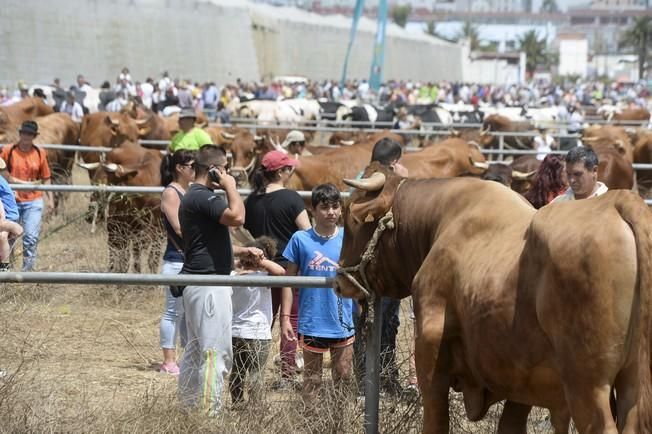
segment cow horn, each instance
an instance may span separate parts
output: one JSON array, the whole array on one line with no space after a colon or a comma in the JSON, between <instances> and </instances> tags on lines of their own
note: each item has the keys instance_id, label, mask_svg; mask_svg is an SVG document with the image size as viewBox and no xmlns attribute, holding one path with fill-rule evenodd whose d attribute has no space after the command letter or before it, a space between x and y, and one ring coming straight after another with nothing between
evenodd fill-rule
<instances>
[{"instance_id":1,"label":"cow horn","mask_svg":"<svg viewBox=\"0 0 652 434\"><path fill-rule=\"evenodd\" d=\"M467 144L476 148L480 151L482 151L480 144L475 141L471 140L472 141L468 141Z\"/></svg>"},{"instance_id":2,"label":"cow horn","mask_svg":"<svg viewBox=\"0 0 652 434\"><path fill-rule=\"evenodd\" d=\"M449 132L449 134L453 137L459 137L461 136L461 132L460 131L455 129L451 129Z\"/></svg>"},{"instance_id":3,"label":"cow horn","mask_svg":"<svg viewBox=\"0 0 652 434\"><path fill-rule=\"evenodd\" d=\"M90 163L79 162L79 160L76 164L80 167L87 170L94 170L99 168L100 162Z\"/></svg>"},{"instance_id":4,"label":"cow horn","mask_svg":"<svg viewBox=\"0 0 652 434\"><path fill-rule=\"evenodd\" d=\"M528 173L518 171L516 170L512 170L512 178L518 180L523 180L528 179L533 176L536 172L537 171L526 172Z\"/></svg>"},{"instance_id":5,"label":"cow horn","mask_svg":"<svg viewBox=\"0 0 652 434\"><path fill-rule=\"evenodd\" d=\"M344 146L351 146L356 142L353 140L340 140L340 144Z\"/></svg>"},{"instance_id":6,"label":"cow horn","mask_svg":"<svg viewBox=\"0 0 652 434\"><path fill-rule=\"evenodd\" d=\"M480 134L481 137L486 135L490 130L490 128L488 125L486 129L482 128L481 127Z\"/></svg>"},{"instance_id":7,"label":"cow horn","mask_svg":"<svg viewBox=\"0 0 652 434\"><path fill-rule=\"evenodd\" d=\"M582 140L584 142L588 142L600 140L600 138L598 137L582 137L581 141Z\"/></svg>"},{"instance_id":8,"label":"cow horn","mask_svg":"<svg viewBox=\"0 0 652 434\"><path fill-rule=\"evenodd\" d=\"M262 136L254 135L254 141L260 141L264 139L264 137Z\"/></svg>"},{"instance_id":9,"label":"cow horn","mask_svg":"<svg viewBox=\"0 0 652 434\"><path fill-rule=\"evenodd\" d=\"M471 156L469 156L469 161L473 167L480 169L487 170L489 169L489 164L486 162L475 162Z\"/></svg>"},{"instance_id":10,"label":"cow horn","mask_svg":"<svg viewBox=\"0 0 652 434\"><path fill-rule=\"evenodd\" d=\"M228 140L233 140L235 137L235 135L224 131L221 131L220 133L223 139Z\"/></svg>"},{"instance_id":11,"label":"cow horn","mask_svg":"<svg viewBox=\"0 0 652 434\"><path fill-rule=\"evenodd\" d=\"M102 164L103 167L106 171L114 173L118 170L119 166L117 164L113 163L108 163L106 164Z\"/></svg>"},{"instance_id":12,"label":"cow horn","mask_svg":"<svg viewBox=\"0 0 652 434\"><path fill-rule=\"evenodd\" d=\"M138 127L140 127L144 126L148 123L149 119L149 118L147 119L140 119L135 121Z\"/></svg>"},{"instance_id":13,"label":"cow horn","mask_svg":"<svg viewBox=\"0 0 652 434\"><path fill-rule=\"evenodd\" d=\"M377 191L382 189L386 181L386 176L382 173L376 172L368 178L358 179L354 180L348 179L344 179L343 182L347 185L356 189L367 191Z\"/></svg>"},{"instance_id":14,"label":"cow horn","mask_svg":"<svg viewBox=\"0 0 652 434\"><path fill-rule=\"evenodd\" d=\"M112 117L108 117L110 124L116 127L118 127L120 124L120 120L111 118Z\"/></svg>"}]
</instances>

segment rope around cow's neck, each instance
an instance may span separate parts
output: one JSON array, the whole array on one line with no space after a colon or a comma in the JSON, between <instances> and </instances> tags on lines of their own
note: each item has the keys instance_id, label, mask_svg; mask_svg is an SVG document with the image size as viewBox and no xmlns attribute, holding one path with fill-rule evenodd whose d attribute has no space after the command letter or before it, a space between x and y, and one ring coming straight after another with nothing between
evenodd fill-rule
<instances>
[{"instance_id":1,"label":"rope around cow's neck","mask_svg":"<svg viewBox=\"0 0 652 434\"><path fill-rule=\"evenodd\" d=\"M367 315L365 321L366 326L370 327L374 320L373 303L376 296L375 292L371 290L368 278L366 272L366 266L376 258L376 249L381 236L387 229L391 230L395 228L393 208L392 206L383 217L378 222L378 224L361 257L361 262L354 266L338 268L337 273L345 278L364 294L367 301ZM354 277L352 273L358 273L362 280L362 284ZM395 195L397 194L405 179L402 179L397 188Z\"/></svg>"}]
</instances>

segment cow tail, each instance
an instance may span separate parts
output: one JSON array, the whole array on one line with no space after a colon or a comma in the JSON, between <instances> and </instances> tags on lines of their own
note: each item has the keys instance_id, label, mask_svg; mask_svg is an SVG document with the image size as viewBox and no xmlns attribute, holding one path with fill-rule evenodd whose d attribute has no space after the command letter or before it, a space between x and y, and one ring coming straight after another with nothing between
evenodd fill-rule
<instances>
[{"instance_id":1,"label":"cow tail","mask_svg":"<svg viewBox=\"0 0 652 434\"><path fill-rule=\"evenodd\" d=\"M627 199L616 201L616 207L620 215L629 225L633 231L636 243L638 270L639 312L639 338L638 353L639 375L639 392L637 405L638 413L638 433L652 433L652 366L651 362L652 338L652 221L648 207L634 193L626 193L617 198Z\"/></svg>"}]
</instances>

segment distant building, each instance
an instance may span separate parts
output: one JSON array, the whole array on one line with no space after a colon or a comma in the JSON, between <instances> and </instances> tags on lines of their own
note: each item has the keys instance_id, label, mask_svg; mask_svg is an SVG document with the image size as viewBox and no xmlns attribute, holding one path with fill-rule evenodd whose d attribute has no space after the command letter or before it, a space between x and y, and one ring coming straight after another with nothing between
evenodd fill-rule
<instances>
[{"instance_id":1,"label":"distant building","mask_svg":"<svg viewBox=\"0 0 652 434\"><path fill-rule=\"evenodd\" d=\"M644 10L646 6L645 0L592 0L590 7L592 9L604 9L617 11L620 10Z\"/></svg>"},{"instance_id":2,"label":"distant building","mask_svg":"<svg viewBox=\"0 0 652 434\"><path fill-rule=\"evenodd\" d=\"M558 74L562 76L577 75L584 79L587 75L588 69L587 70L589 56L588 43L586 36L580 33L562 33L557 35L557 40L559 52L559 57Z\"/></svg>"}]
</instances>

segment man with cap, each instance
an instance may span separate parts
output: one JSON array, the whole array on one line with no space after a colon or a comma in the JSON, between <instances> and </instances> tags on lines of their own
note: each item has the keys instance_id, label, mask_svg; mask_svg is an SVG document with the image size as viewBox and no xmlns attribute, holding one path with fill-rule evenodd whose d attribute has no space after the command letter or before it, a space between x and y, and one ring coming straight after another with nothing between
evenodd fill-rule
<instances>
[{"instance_id":1,"label":"man with cap","mask_svg":"<svg viewBox=\"0 0 652 434\"><path fill-rule=\"evenodd\" d=\"M50 184L51 175L47 159L46 151L35 146L33 142L38 133L38 123L29 120L22 123L19 133L19 139L17 143L4 146L0 152L0 156L6 163L6 168L1 172L9 183L37 183ZM19 223L24 227L23 250L23 266L22 271L30 271L34 268L38 241L40 233L41 221L44 206L43 193L39 191L18 191L16 195L19 217ZM53 192L45 192L47 211L51 212L54 207Z\"/></svg>"},{"instance_id":2,"label":"man with cap","mask_svg":"<svg viewBox=\"0 0 652 434\"><path fill-rule=\"evenodd\" d=\"M208 134L202 129L195 126L196 114L193 108L183 108L179 114L179 125L180 131L175 134L170 143L170 151L174 152L180 149L184 149L196 151L204 145L208 144L212 144L212 140Z\"/></svg>"},{"instance_id":3,"label":"man with cap","mask_svg":"<svg viewBox=\"0 0 652 434\"><path fill-rule=\"evenodd\" d=\"M308 156L313 155L305 149L306 141L303 132L296 130L291 130L287 135L285 140L281 145L287 152L292 158L297 158L301 156Z\"/></svg>"}]
</instances>

